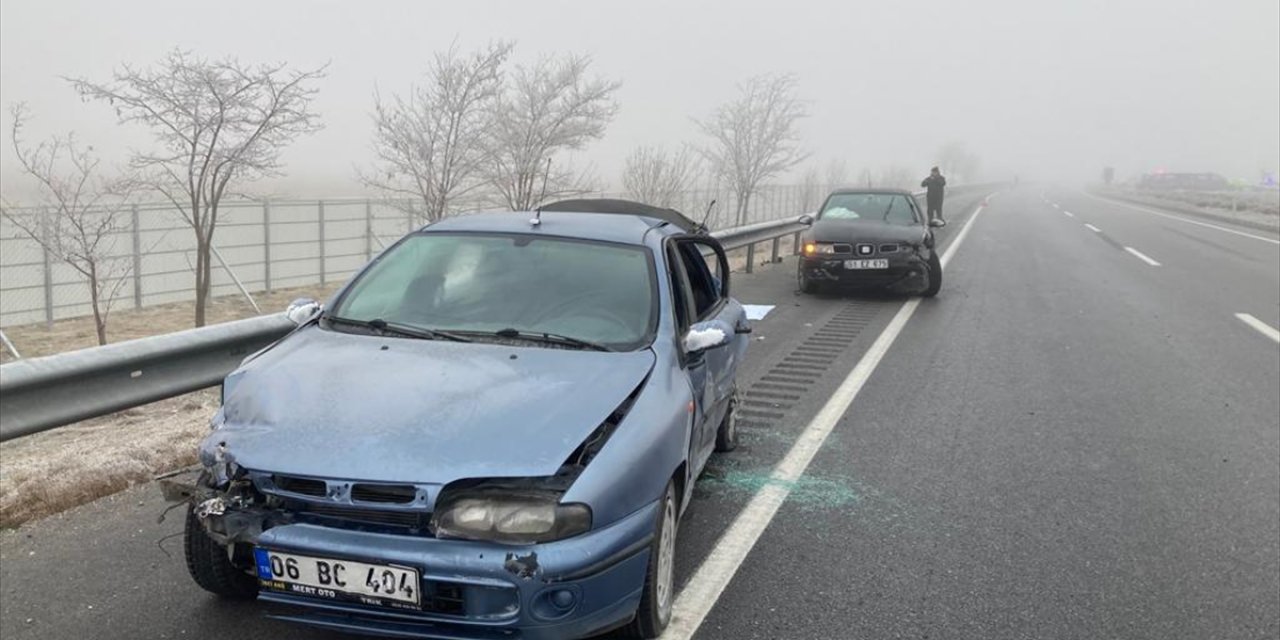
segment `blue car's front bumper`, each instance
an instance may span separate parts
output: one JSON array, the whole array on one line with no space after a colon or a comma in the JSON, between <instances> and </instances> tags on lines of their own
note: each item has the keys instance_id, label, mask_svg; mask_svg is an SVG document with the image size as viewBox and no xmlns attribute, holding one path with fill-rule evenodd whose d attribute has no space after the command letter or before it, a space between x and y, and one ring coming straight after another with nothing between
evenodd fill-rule
<instances>
[{"instance_id":1,"label":"blue car's front bumper","mask_svg":"<svg viewBox=\"0 0 1280 640\"><path fill-rule=\"evenodd\" d=\"M263 532L256 541L261 547L311 556L359 560L416 567L423 577L424 611L386 609L264 590L258 598L282 606L272 617L329 628L392 637L448 640L477 639L563 639L584 637L623 625L633 617L641 597L655 523L657 503L653 503L606 527L562 541L521 547L489 543L381 534L299 524L278 526Z\"/></svg>"}]
</instances>

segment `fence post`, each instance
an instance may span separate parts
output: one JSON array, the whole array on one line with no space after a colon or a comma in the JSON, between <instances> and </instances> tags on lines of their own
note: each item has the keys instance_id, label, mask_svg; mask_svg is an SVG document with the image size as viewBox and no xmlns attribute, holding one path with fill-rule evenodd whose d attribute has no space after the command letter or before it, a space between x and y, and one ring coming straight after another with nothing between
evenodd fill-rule
<instances>
[{"instance_id":1,"label":"fence post","mask_svg":"<svg viewBox=\"0 0 1280 640\"><path fill-rule=\"evenodd\" d=\"M46 328L51 329L53 325L54 318L51 265L51 261L48 248L42 246L43 262L43 282L45 309L45 320Z\"/></svg>"},{"instance_id":2,"label":"fence post","mask_svg":"<svg viewBox=\"0 0 1280 640\"><path fill-rule=\"evenodd\" d=\"M142 253L141 248L139 207L135 203L131 208L132 234L132 249L133 293L135 309L141 309L143 300L142 283Z\"/></svg>"},{"instance_id":3,"label":"fence post","mask_svg":"<svg viewBox=\"0 0 1280 640\"><path fill-rule=\"evenodd\" d=\"M365 207L365 220L366 224L365 235L365 249L366 261L370 260L372 256L372 239L373 231L372 204L371 200L366 200Z\"/></svg>"},{"instance_id":4,"label":"fence post","mask_svg":"<svg viewBox=\"0 0 1280 640\"><path fill-rule=\"evenodd\" d=\"M269 202L265 200L263 202L263 240L264 274L264 288L267 293L272 292L271 262L270 206Z\"/></svg>"},{"instance_id":5,"label":"fence post","mask_svg":"<svg viewBox=\"0 0 1280 640\"><path fill-rule=\"evenodd\" d=\"M325 264L326 253L325 246L326 242L325 237L325 212L324 201L318 201L318 232L319 254L319 279L322 286L326 281Z\"/></svg>"}]
</instances>

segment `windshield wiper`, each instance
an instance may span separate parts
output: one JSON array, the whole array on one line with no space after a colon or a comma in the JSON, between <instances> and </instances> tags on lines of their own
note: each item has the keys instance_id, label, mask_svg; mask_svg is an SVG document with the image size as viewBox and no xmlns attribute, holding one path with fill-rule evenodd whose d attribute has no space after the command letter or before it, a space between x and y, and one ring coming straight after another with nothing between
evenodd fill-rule
<instances>
[{"instance_id":1,"label":"windshield wiper","mask_svg":"<svg viewBox=\"0 0 1280 640\"><path fill-rule=\"evenodd\" d=\"M562 346L569 346L599 351L610 352L614 350L603 344L569 336L545 332L525 331L513 328L506 328L488 333L497 337L524 340Z\"/></svg>"},{"instance_id":2,"label":"windshield wiper","mask_svg":"<svg viewBox=\"0 0 1280 640\"><path fill-rule=\"evenodd\" d=\"M461 342L470 342L470 340L454 333L388 321L380 318L369 320L360 320L329 315L324 318L332 323L337 323L368 328L384 334L393 334L405 337L421 339L444 339Z\"/></svg>"},{"instance_id":3,"label":"windshield wiper","mask_svg":"<svg viewBox=\"0 0 1280 640\"><path fill-rule=\"evenodd\" d=\"M896 203L896 198L892 198L889 205L884 212L882 220L887 221L889 214Z\"/></svg>"}]
</instances>

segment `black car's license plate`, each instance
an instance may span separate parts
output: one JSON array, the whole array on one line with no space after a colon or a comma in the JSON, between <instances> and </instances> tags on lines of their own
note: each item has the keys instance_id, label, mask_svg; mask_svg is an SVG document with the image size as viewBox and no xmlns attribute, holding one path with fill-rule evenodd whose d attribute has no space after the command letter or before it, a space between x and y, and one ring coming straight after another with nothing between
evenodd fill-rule
<instances>
[{"instance_id":1,"label":"black car's license plate","mask_svg":"<svg viewBox=\"0 0 1280 640\"><path fill-rule=\"evenodd\" d=\"M849 270L887 269L889 269L888 259L854 259L854 260L844 260L844 269Z\"/></svg>"}]
</instances>

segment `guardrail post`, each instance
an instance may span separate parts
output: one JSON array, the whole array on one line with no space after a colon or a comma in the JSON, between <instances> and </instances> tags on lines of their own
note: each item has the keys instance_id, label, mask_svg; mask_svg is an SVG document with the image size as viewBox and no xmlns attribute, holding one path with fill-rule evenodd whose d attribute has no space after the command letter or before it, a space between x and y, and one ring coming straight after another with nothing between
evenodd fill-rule
<instances>
[{"instance_id":1,"label":"guardrail post","mask_svg":"<svg viewBox=\"0 0 1280 640\"><path fill-rule=\"evenodd\" d=\"M753 267L755 256L755 243L747 245L747 250L746 273L753 273Z\"/></svg>"},{"instance_id":2,"label":"guardrail post","mask_svg":"<svg viewBox=\"0 0 1280 640\"><path fill-rule=\"evenodd\" d=\"M795 232L793 239L792 255L800 255L802 249L800 240L801 236L801 232Z\"/></svg>"},{"instance_id":3,"label":"guardrail post","mask_svg":"<svg viewBox=\"0 0 1280 640\"><path fill-rule=\"evenodd\" d=\"M772 247L770 263L776 263L780 262L780 238L776 237L772 239Z\"/></svg>"},{"instance_id":4,"label":"guardrail post","mask_svg":"<svg viewBox=\"0 0 1280 640\"><path fill-rule=\"evenodd\" d=\"M318 201L318 233L319 255L319 280L322 285L326 283L325 262L326 258L325 221L325 212L324 201Z\"/></svg>"},{"instance_id":5,"label":"guardrail post","mask_svg":"<svg viewBox=\"0 0 1280 640\"><path fill-rule=\"evenodd\" d=\"M142 308L142 278L140 224L139 209L136 204L131 206L132 238L132 251L133 293L135 310Z\"/></svg>"},{"instance_id":6,"label":"guardrail post","mask_svg":"<svg viewBox=\"0 0 1280 640\"><path fill-rule=\"evenodd\" d=\"M372 242L373 228L372 205L371 200L366 200L365 207L365 219L366 225L364 238L366 261L370 260L372 256Z\"/></svg>"},{"instance_id":7,"label":"guardrail post","mask_svg":"<svg viewBox=\"0 0 1280 640\"><path fill-rule=\"evenodd\" d=\"M264 268L264 289L267 293L272 291L271 265L271 245L270 222L270 202L263 200L263 246Z\"/></svg>"}]
</instances>

